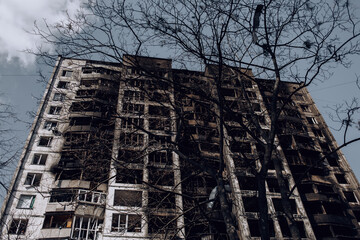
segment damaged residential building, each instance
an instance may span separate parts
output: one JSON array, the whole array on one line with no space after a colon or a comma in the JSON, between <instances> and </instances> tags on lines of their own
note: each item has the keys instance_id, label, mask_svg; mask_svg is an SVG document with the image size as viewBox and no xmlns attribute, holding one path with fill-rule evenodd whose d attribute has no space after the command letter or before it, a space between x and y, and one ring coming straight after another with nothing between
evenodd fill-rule
<instances>
[{"instance_id":1,"label":"damaged residential building","mask_svg":"<svg viewBox=\"0 0 360 240\"><path fill-rule=\"evenodd\" d=\"M172 60L126 55L121 63L115 63L59 57L39 108L1 212L1 239L176 239L205 240L226 239L226 229L217 197L217 183L211 174L223 166L222 173L237 233L240 239L260 239L258 193L257 184L254 173L264 152L261 146L254 140L269 129L269 111L274 81L254 78L250 69L242 69L240 73L225 70L218 95L224 109L222 130L220 126L219 110L214 101L214 66L207 66L204 71L194 71L172 68ZM333 152L338 146L305 87L292 94L301 84L288 82L281 85L278 104L282 106L275 139L276 147L274 155L281 166L281 174L288 189L293 218L297 225L302 239L360 239L360 199L359 184L341 151ZM274 165L270 161L266 186L269 220L269 231L271 239L291 239L291 234L284 214L279 185ZM239 122L254 130L249 134ZM220 152L224 153L224 159L220 162ZM252 125L250 119L258 124ZM222 133L226 139L219 138Z\"/></svg>"}]
</instances>

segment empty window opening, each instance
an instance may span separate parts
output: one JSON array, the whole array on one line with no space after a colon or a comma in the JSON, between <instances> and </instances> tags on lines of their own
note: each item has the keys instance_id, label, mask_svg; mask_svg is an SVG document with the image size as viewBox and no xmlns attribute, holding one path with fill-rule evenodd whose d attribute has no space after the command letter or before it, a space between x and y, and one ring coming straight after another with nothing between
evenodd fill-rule
<instances>
[{"instance_id":1,"label":"empty window opening","mask_svg":"<svg viewBox=\"0 0 360 240\"><path fill-rule=\"evenodd\" d=\"M346 179L344 174L335 174L336 180L337 178L338 183L343 184L348 184L347 180Z\"/></svg>"},{"instance_id":2,"label":"empty window opening","mask_svg":"<svg viewBox=\"0 0 360 240\"><path fill-rule=\"evenodd\" d=\"M251 236L254 237L259 237L261 236L260 229L259 220L251 219L247 219L250 231ZM269 224L269 236L274 238L275 234L273 222L272 220L268 220Z\"/></svg>"},{"instance_id":3,"label":"empty window opening","mask_svg":"<svg viewBox=\"0 0 360 240\"><path fill-rule=\"evenodd\" d=\"M34 154L34 156L32 162L33 165L45 165L46 163L46 162L48 155L46 154Z\"/></svg>"},{"instance_id":4,"label":"empty window opening","mask_svg":"<svg viewBox=\"0 0 360 240\"><path fill-rule=\"evenodd\" d=\"M160 169L153 167L149 167L149 183L154 185L158 185L173 186L174 184L174 174L172 171Z\"/></svg>"},{"instance_id":5,"label":"empty window opening","mask_svg":"<svg viewBox=\"0 0 360 240\"><path fill-rule=\"evenodd\" d=\"M303 112L311 112L311 110L309 106L307 105L300 105Z\"/></svg>"},{"instance_id":6,"label":"empty window opening","mask_svg":"<svg viewBox=\"0 0 360 240\"><path fill-rule=\"evenodd\" d=\"M267 184L270 192L280 192L280 187L277 179L275 178L268 178L267 180ZM286 187L287 188L288 188L287 181L284 179Z\"/></svg>"},{"instance_id":7,"label":"empty window opening","mask_svg":"<svg viewBox=\"0 0 360 240\"><path fill-rule=\"evenodd\" d=\"M62 107L56 106L50 106L49 113L50 114L55 115L59 115L61 111Z\"/></svg>"},{"instance_id":8,"label":"empty window opening","mask_svg":"<svg viewBox=\"0 0 360 240\"><path fill-rule=\"evenodd\" d=\"M334 191L332 187L333 186L320 184L315 186L317 186L317 189L319 193L325 193L323 194L330 193L334 193Z\"/></svg>"},{"instance_id":9,"label":"empty window opening","mask_svg":"<svg viewBox=\"0 0 360 240\"><path fill-rule=\"evenodd\" d=\"M353 210L354 215L357 221L360 222L360 210Z\"/></svg>"},{"instance_id":10,"label":"empty window opening","mask_svg":"<svg viewBox=\"0 0 360 240\"><path fill-rule=\"evenodd\" d=\"M67 89L68 87L69 82L61 81L59 81L57 87L58 88L63 89Z\"/></svg>"},{"instance_id":11,"label":"empty window opening","mask_svg":"<svg viewBox=\"0 0 360 240\"><path fill-rule=\"evenodd\" d=\"M64 101L65 100L65 96L67 95L60 93L55 93L53 99L55 101Z\"/></svg>"},{"instance_id":12,"label":"empty window opening","mask_svg":"<svg viewBox=\"0 0 360 240\"><path fill-rule=\"evenodd\" d=\"M41 185L40 184L41 179L42 175L41 173L28 173L24 183L24 185L37 186Z\"/></svg>"},{"instance_id":13,"label":"empty window opening","mask_svg":"<svg viewBox=\"0 0 360 240\"><path fill-rule=\"evenodd\" d=\"M24 235L26 233L26 229L28 224L28 219L13 219L10 225L10 227L8 232L9 234Z\"/></svg>"},{"instance_id":14,"label":"empty window opening","mask_svg":"<svg viewBox=\"0 0 360 240\"><path fill-rule=\"evenodd\" d=\"M95 218L81 217L76 217L74 223L74 228L71 239L92 240L98 239L98 231L100 230L99 225L102 224L103 220L99 220Z\"/></svg>"},{"instance_id":15,"label":"empty window opening","mask_svg":"<svg viewBox=\"0 0 360 240\"><path fill-rule=\"evenodd\" d=\"M142 183L143 177L143 170L139 169L117 168L116 182L119 183L140 184Z\"/></svg>"},{"instance_id":16,"label":"empty window opening","mask_svg":"<svg viewBox=\"0 0 360 240\"><path fill-rule=\"evenodd\" d=\"M148 207L153 208L159 209L163 208L170 209L174 209L176 205L175 204L175 195L174 193L166 192L149 192L148 195Z\"/></svg>"},{"instance_id":17,"label":"empty window opening","mask_svg":"<svg viewBox=\"0 0 360 240\"><path fill-rule=\"evenodd\" d=\"M171 136L165 136L153 135L149 135L149 145L153 144L168 145L170 142L171 144Z\"/></svg>"},{"instance_id":18,"label":"empty window opening","mask_svg":"<svg viewBox=\"0 0 360 240\"><path fill-rule=\"evenodd\" d=\"M73 71L68 70L64 70L63 69L62 74L61 76L66 77L71 77L73 73Z\"/></svg>"},{"instance_id":19,"label":"empty window opening","mask_svg":"<svg viewBox=\"0 0 360 240\"><path fill-rule=\"evenodd\" d=\"M170 121L169 119L155 118L149 118L149 129L152 130L157 130L170 131L171 129Z\"/></svg>"},{"instance_id":20,"label":"empty window opening","mask_svg":"<svg viewBox=\"0 0 360 240\"><path fill-rule=\"evenodd\" d=\"M254 196L256 197L243 197L243 201L244 207L246 212L259 212L258 197Z\"/></svg>"},{"instance_id":21,"label":"empty window opening","mask_svg":"<svg viewBox=\"0 0 360 240\"><path fill-rule=\"evenodd\" d=\"M48 214L50 215L46 215L44 221L43 228L71 228L72 226L72 222L73 216L69 214Z\"/></svg>"},{"instance_id":22,"label":"empty window opening","mask_svg":"<svg viewBox=\"0 0 360 240\"><path fill-rule=\"evenodd\" d=\"M358 202L353 192L347 191L343 191L344 195L348 202L355 203L357 203Z\"/></svg>"},{"instance_id":23,"label":"empty window opening","mask_svg":"<svg viewBox=\"0 0 360 240\"><path fill-rule=\"evenodd\" d=\"M249 177L241 176L239 177L238 178L239 182L241 191L242 190L251 190L256 191L257 189L257 185L256 178L254 177Z\"/></svg>"},{"instance_id":24,"label":"empty window opening","mask_svg":"<svg viewBox=\"0 0 360 240\"><path fill-rule=\"evenodd\" d=\"M150 105L149 108L149 115L156 116L170 117L170 109L167 107L162 106L158 106Z\"/></svg>"},{"instance_id":25,"label":"empty window opening","mask_svg":"<svg viewBox=\"0 0 360 240\"><path fill-rule=\"evenodd\" d=\"M61 189L57 190L53 190L51 193L50 200L50 202L71 202L75 200L76 192L72 190L68 190L64 189L60 190Z\"/></svg>"},{"instance_id":26,"label":"empty window opening","mask_svg":"<svg viewBox=\"0 0 360 240\"><path fill-rule=\"evenodd\" d=\"M52 137L40 137L40 139L38 145L39 146L41 146L50 147L52 139Z\"/></svg>"},{"instance_id":27,"label":"empty window opening","mask_svg":"<svg viewBox=\"0 0 360 240\"><path fill-rule=\"evenodd\" d=\"M323 138L324 136L323 132L321 130L317 129L312 129L313 132L316 137Z\"/></svg>"},{"instance_id":28,"label":"empty window opening","mask_svg":"<svg viewBox=\"0 0 360 240\"><path fill-rule=\"evenodd\" d=\"M114 206L120 206L137 207L141 207L142 205L142 192L140 191L135 191L119 190L115 190L114 202Z\"/></svg>"},{"instance_id":29,"label":"empty window opening","mask_svg":"<svg viewBox=\"0 0 360 240\"><path fill-rule=\"evenodd\" d=\"M332 154L326 157L327 160L330 166L335 167L339 167L339 164L337 158L338 160L338 157L336 153Z\"/></svg>"},{"instance_id":30,"label":"empty window opening","mask_svg":"<svg viewBox=\"0 0 360 240\"><path fill-rule=\"evenodd\" d=\"M120 161L128 163L143 163L144 153L139 151L125 150L119 150L118 157L119 161Z\"/></svg>"},{"instance_id":31,"label":"empty window opening","mask_svg":"<svg viewBox=\"0 0 360 240\"><path fill-rule=\"evenodd\" d=\"M51 130L55 129L57 126L57 122L53 121L46 121L43 128L50 131Z\"/></svg>"},{"instance_id":32,"label":"empty window opening","mask_svg":"<svg viewBox=\"0 0 360 240\"><path fill-rule=\"evenodd\" d=\"M17 208L22 209L33 209L34 204L36 195L20 195L20 198L17 205Z\"/></svg>"},{"instance_id":33,"label":"empty window opening","mask_svg":"<svg viewBox=\"0 0 360 240\"><path fill-rule=\"evenodd\" d=\"M141 215L129 214L120 214L114 213L112 216L112 224L111 231L114 232L120 232L124 233L129 232L141 232Z\"/></svg>"},{"instance_id":34,"label":"empty window opening","mask_svg":"<svg viewBox=\"0 0 360 240\"><path fill-rule=\"evenodd\" d=\"M152 234L169 234L175 232L176 228L176 217L166 216L151 216L150 215L149 220L148 232Z\"/></svg>"},{"instance_id":35,"label":"empty window opening","mask_svg":"<svg viewBox=\"0 0 360 240\"><path fill-rule=\"evenodd\" d=\"M252 152L251 148L251 144L247 142L239 142L235 141L230 144L231 151L237 153L250 153Z\"/></svg>"},{"instance_id":36,"label":"empty window opening","mask_svg":"<svg viewBox=\"0 0 360 240\"><path fill-rule=\"evenodd\" d=\"M284 213L284 209L283 207L282 200L277 198L273 198L272 200L274 205L275 211L278 212ZM291 208L292 214L297 214L297 210L296 203L294 199L289 199L290 204Z\"/></svg>"}]
</instances>

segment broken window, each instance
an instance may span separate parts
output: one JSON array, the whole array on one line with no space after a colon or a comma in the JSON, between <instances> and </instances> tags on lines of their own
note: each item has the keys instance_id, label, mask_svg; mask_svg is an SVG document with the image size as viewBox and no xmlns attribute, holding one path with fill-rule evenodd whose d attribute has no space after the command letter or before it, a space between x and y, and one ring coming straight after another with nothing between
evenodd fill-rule
<instances>
[{"instance_id":1,"label":"broken window","mask_svg":"<svg viewBox=\"0 0 360 240\"><path fill-rule=\"evenodd\" d=\"M52 137L40 137L40 139L38 145L39 146L41 146L50 147L52 139Z\"/></svg>"},{"instance_id":2,"label":"broken window","mask_svg":"<svg viewBox=\"0 0 360 240\"><path fill-rule=\"evenodd\" d=\"M33 165L45 165L46 163L46 162L48 155L46 154L34 154L34 156L32 162Z\"/></svg>"},{"instance_id":3,"label":"broken window","mask_svg":"<svg viewBox=\"0 0 360 240\"><path fill-rule=\"evenodd\" d=\"M61 111L62 107L56 106L50 106L49 113L50 114L55 115L59 115Z\"/></svg>"},{"instance_id":4,"label":"broken window","mask_svg":"<svg viewBox=\"0 0 360 240\"><path fill-rule=\"evenodd\" d=\"M121 133L120 138L120 144L124 146L124 145L136 147L143 146L144 142L144 136L143 134L133 133Z\"/></svg>"},{"instance_id":5,"label":"broken window","mask_svg":"<svg viewBox=\"0 0 360 240\"><path fill-rule=\"evenodd\" d=\"M141 232L141 215L129 214L120 214L114 213L112 216L112 224L111 231L114 232L120 232L124 233L129 232Z\"/></svg>"},{"instance_id":6,"label":"broken window","mask_svg":"<svg viewBox=\"0 0 360 240\"><path fill-rule=\"evenodd\" d=\"M122 119L121 124L121 128L130 129L136 129L143 128L144 126L144 119L140 118L124 118L126 119Z\"/></svg>"},{"instance_id":7,"label":"broken window","mask_svg":"<svg viewBox=\"0 0 360 240\"><path fill-rule=\"evenodd\" d=\"M116 182L119 183L139 184L141 184L143 179L143 170L141 169L135 169L121 168L117 168Z\"/></svg>"},{"instance_id":8,"label":"broken window","mask_svg":"<svg viewBox=\"0 0 360 240\"><path fill-rule=\"evenodd\" d=\"M135 191L119 190L115 190L114 202L114 206L122 206L137 207L141 207L142 205L142 192L140 191Z\"/></svg>"},{"instance_id":9,"label":"broken window","mask_svg":"<svg viewBox=\"0 0 360 240\"><path fill-rule=\"evenodd\" d=\"M259 212L258 197L254 196L255 197L242 197L244 206L246 212Z\"/></svg>"},{"instance_id":10,"label":"broken window","mask_svg":"<svg viewBox=\"0 0 360 240\"><path fill-rule=\"evenodd\" d=\"M203 151L215 153L219 152L219 145L216 143L214 143L202 142L200 145L201 150Z\"/></svg>"},{"instance_id":11,"label":"broken window","mask_svg":"<svg viewBox=\"0 0 360 240\"><path fill-rule=\"evenodd\" d=\"M50 201L51 202L70 202L74 201L75 197L75 192L72 190L60 189L56 189L51 192Z\"/></svg>"},{"instance_id":12,"label":"broken window","mask_svg":"<svg viewBox=\"0 0 360 240\"><path fill-rule=\"evenodd\" d=\"M284 212L282 201L282 200L277 198L273 198L272 200L274 205L275 211L280 212ZM289 199L290 204L291 208L292 214L297 214L297 210L296 203L294 199Z\"/></svg>"},{"instance_id":13,"label":"broken window","mask_svg":"<svg viewBox=\"0 0 360 240\"><path fill-rule=\"evenodd\" d=\"M152 130L158 130L169 131L171 128L170 121L169 119L153 118L149 118L149 129Z\"/></svg>"},{"instance_id":14,"label":"broken window","mask_svg":"<svg viewBox=\"0 0 360 240\"><path fill-rule=\"evenodd\" d=\"M254 237L259 237L261 236L260 229L260 224L259 220L255 219L249 219L247 220L249 227L251 236ZM269 232L269 236L274 238L275 234L273 222L272 220L268 220Z\"/></svg>"},{"instance_id":15,"label":"broken window","mask_svg":"<svg viewBox=\"0 0 360 240\"><path fill-rule=\"evenodd\" d=\"M153 135L149 135L149 145L152 144L169 145L167 144L171 143L171 136L165 136Z\"/></svg>"},{"instance_id":16,"label":"broken window","mask_svg":"<svg viewBox=\"0 0 360 240\"><path fill-rule=\"evenodd\" d=\"M252 152L251 148L251 144L247 142L241 142L235 141L231 143L230 148L232 152L238 153L242 153L242 154L246 153L250 153Z\"/></svg>"},{"instance_id":17,"label":"broken window","mask_svg":"<svg viewBox=\"0 0 360 240\"><path fill-rule=\"evenodd\" d=\"M58 88L63 89L67 89L68 88L68 84L70 83L63 81L59 81L57 87Z\"/></svg>"},{"instance_id":18,"label":"broken window","mask_svg":"<svg viewBox=\"0 0 360 240\"><path fill-rule=\"evenodd\" d=\"M338 160L337 162L338 157L336 153L334 153L332 154L327 156L326 158L330 166L335 167L339 167L339 165Z\"/></svg>"},{"instance_id":19,"label":"broken window","mask_svg":"<svg viewBox=\"0 0 360 240\"><path fill-rule=\"evenodd\" d=\"M248 98L251 99L256 99L257 97L256 93L251 91L245 91L247 95Z\"/></svg>"},{"instance_id":20,"label":"broken window","mask_svg":"<svg viewBox=\"0 0 360 240\"><path fill-rule=\"evenodd\" d=\"M25 180L24 185L37 186L41 185L40 184L40 182L42 175L41 173L28 173Z\"/></svg>"},{"instance_id":21,"label":"broken window","mask_svg":"<svg viewBox=\"0 0 360 240\"><path fill-rule=\"evenodd\" d=\"M100 230L99 225L102 224L103 220L99 220L95 218L83 217L78 217L78 215L75 219L74 224L74 228L71 239L92 240L98 239L98 231Z\"/></svg>"},{"instance_id":22,"label":"broken window","mask_svg":"<svg viewBox=\"0 0 360 240\"><path fill-rule=\"evenodd\" d=\"M356 203L358 202L353 192L349 191L343 191L344 195L348 202L352 203Z\"/></svg>"},{"instance_id":23,"label":"broken window","mask_svg":"<svg viewBox=\"0 0 360 240\"><path fill-rule=\"evenodd\" d=\"M82 202L96 203L100 204L104 204L106 199L106 194L105 194L101 192L85 190L79 190L78 196L78 200Z\"/></svg>"},{"instance_id":24,"label":"broken window","mask_svg":"<svg viewBox=\"0 0 360 240\"><path fill-rule=\"evenodd\" d=\"M149 220L148 232L152 234L161 234L174 232L176 228L176 221L177 217L165 216L151 216L150 215Z\"/></svg>"},{"instance_id":25,"label":"broken window","mask_svg":"<svg viewBox=\"0 0 360 240\"><path fill-rule=\"evenodd\" d=\"M47 130L52 130L56 128L57 126L57 122L53 121L46 121L43 128Z\"/></svg>"},{"instance_id":26,"label":"broken window","mask_svg":"<svg viewBox=\"0 0 360 240\"><path fill-rule=\"evenodd\" d=\"M67 95L60 93L55 93L53 99L53 101L64 101L65 100L65 96Z\"/></svg>"},{"instance_id":27,"label":"broken window","mask_svg":"<svg viewBox=\"0 0 360 240\"><path fill-rule=\"evenodd\" d=\"M256 191L258 189L257 186L256 178L254 177L239 176L238 178L241 190L252 190Z\"/></svg>"},{"instance_id":28,"label":"broken window","mask_svg":"<svg viewBox=\"0 0 360 240\"><path fill-rule=\"evenodd\" d=\"M119 150L118 157L119 161L122 161L128 163L143 163L144 153L140 152L141 151L125 150Z\"/></svg>"},{"instance_id":29,"label":"broken window","mask_svg":"<svg viewBox=\"0 0 360 240\"><path fill-rule=\"evenodd\" d=\"M348 183L346 179L344 174L335 174L336 180L337 178L338 183L343 184L347 184Z\"/></svg>"},{"instance_id":30,"label":"broken window","mask_svg":"<svg viewBox=\"0 0 360 240\"><path fill-rule=\"evenodd\" d=\"M267 184L270 192L280 192L280 187L278 183L278 180L275 178L268 178L267 180ZM285 184L287 187L287 183L285 179L284 178Z\"/></svg>"},{"instance_id":31,"label":"broken window","mask_svg":"<svg viewBox=\"0 0 360 240\"><path fill-rule=\"evenodd\" d=\"M148 157L149 158L149 162L150 164L152 163L161 164L172 165L172 156L171 152L161 152L157 151L155 152L151 152Z\"/></svg>"},{"instance_id":32,"label":"broken window","mask_svg":"<svg viewBox=\"0 0 360 240\"><path fill-rule=\"evenodd\" d=\"M300 105L303 112L311 112L310 107L307 105Z\"/></svg>"},{"instance_id":33,"label":"broken window","mask_svg":"<svg viewBox=\"0 0 360 240\"><path fill-rule=\"evenodd\" d=\"M25 234L28 223L28 219L13 219L10 225L10 227L8 233L10 234L23 235Z\"/></svg>"},{"instance_id":34,"label":"broken window","mask_svg":"<svg viewBox=\"0 0 360 240\"><path fill-rule=\"evenodd\" d=\"M123 97L123 101L144 101L144 92L137 91L133 91L125 90L124 93Z\"/></svg>"},{"instance_id":35,"label":"broken window","mask_svg":"<svg viewBox=\"0 0 360 240\"><path fill-rule=\"evenodd\" d=\"M53 214L46 215L44 221L43 228L71 228L73 216L69 214L65 214L59 213L60 214L51 213Z\"/></svg>"},{"instance_id":36,"label":"broken window","mask_svg":"<svg viewBox=\"0 0 360 240\"><path fill-rule=\"evenodd\" d=\"M80 86L90 87L94 86L99 85L99 81L97 78L96 80L90 79L82 79L80 82Z\"/></svg>"},{"instance_id":37,"label":"broken window","mask_svg":"<svg viewBox=\"0 0 360 240\"><path fill-rule=\"evenodd\" d=\"M66 77L71 77L73 73L73 71L68 70L64 70L63 69L62 74L61 76Z\"/></svg>"},{"instance_id":38,"label":"broken window","mask_svg":"<svg viewBox=\"0 0 360 240\"><path fill-rule=\"evenodd\" d=\"M170 109L168 107L160 106L149 105L149 115L156 116L170 117Z\"/></svg>"},{"instance_id":39,"label":"broken window","mask_svg":"<svg viewBox=\"0 0 360 240\"><path fill-rule=\"evenodd\" d=\"M158 185L173 186L174 184L174 175L172 171L166 170L161 169L153 167L149 167L149 183L154 185Z\"/></svg>"},{"instance_id":40,"label":"broken window","mask_svg":"<svg viewBox=\"0 0 360 240\"><path fill-rule=\"evenodd\" d=\"M34 204L36 195L20 195L19 202L18 200L17 208L22 209L33 209Z\"/></svg>"},{"instance_id":41,"label":"broken window","mask_svg":"<svg viewBox=\"0 0 360 240\"><path fill-rule=\"evenodd\" d=\"M282 233L283 237L286 237L291 238L292 236L290 230L290 229L284 216L278 216L278 219ZM304 223L301 221L295 221L299 231L301 239L302 238L306 238L305 228L304 227Z\"/></svg>"},{"instance_id":42,"label":"broken window","mask_svg":"<svg viewBox=\"0 0 360 240\"><path fill-rule=\"evenodd\" d=\"M222 96L227 97L236 97L235 90L235 89L222 88L220 92L221 92Z\"/></svg>"},{"instance_id":43,"label":"broken window","mask_svg":"<svg viewBox=\"0 0 360 240\"><path fill-rule=\"evenodd\" d=\"M360 222L360 210L353 210L354 215L357 221Z\"/></svg>"},{"instance_id":44,"label":"broken window","mask_svg":"<svg viewBox=\"0 0 360 240\"><path fill-rule=\"evenodd\" d=\"M148 195L148 207L150 208L154 208L158 209L163 208L170 209L174 209L176 205L175 202L175 194L170 192L149 192Z\"/></svg>"},{"instance_id":45,"label":"broken window","mask_svg":"<svg viewBox=\"0 0 360 240\"><path fill-rule=\"evenodd\" d=\"M312 129L313 132L315 136L320 138L324 137L324 136L321 130L317 129L313 128L315 129Z\"/></svg>"},{"instance_id":46,"label":"broken window","mask_svg":"<svg viewBox=\"0 0 360 240\"><path fill-rule=\"evenodd\" d=\"M318 124L318 122L315 117L306 117L308 123L312 125Z\"/></svg>"},{"instance_id":47,"label":"broken window","mask_svg":"<svg viewBox=\"0 0 360 240\"><path fill-rule=\"evenodd\" d=\"M123 107L122 112L125 113L129 113L144 114L144 105L142 104L127 103L123 103Z\"/></svg>"},{"instance_id":48,"label":"broken window","mask_svg":"<svg viewBox=\"0 0 360 240\"><path fill-rule=\"evenodd\" d=\"M72 126L84 126L89 125L91 124L93 119L90 117L73 117L69 119L71 120L70 121L69 125Z\"/></svg>"}]
</instances>

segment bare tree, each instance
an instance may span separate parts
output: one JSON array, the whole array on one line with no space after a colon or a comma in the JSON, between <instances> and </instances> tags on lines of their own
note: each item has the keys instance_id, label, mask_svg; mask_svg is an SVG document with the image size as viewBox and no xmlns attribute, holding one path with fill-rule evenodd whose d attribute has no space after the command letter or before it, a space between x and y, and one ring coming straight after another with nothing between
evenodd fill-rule
<instances>
[{"instance_id":1,"label":"bare tree","mask_svg":"<svg viewBox=\"0 0 360 240\"><path fill-rule=\"evenodd\" d=\"M279 153L276 149L279 144L276 134L279 129L279 118L286 108L302 89L317 81L325 81L334 66L340 65L349 66L348 57L359 53L359 37L358 20L349 1L309 1L305 0L283 1L195 1L190 0L129 2L120 0L106 1L99 0L88 4L75 18L52 26L48 25L46 30L35 28L35 34L42 36L46 43L55 45L57 53L70 57L93 58L122 62L124 55L153 55L164 50L170 51L170 55L176 65L184 69L207 69L209 81L204 86L193 82L191 86L182 81L174 80L154 74L153 70L145 67L136 59L127 59L128 63L144 75L166 83L179 90L179 100L189 98L192 107L196 107L204 119L192 119L200 121L217 122L217 127L206 134L210 137L214 136L219 139L215 146L206 146L217 151L215 164L210 167L200 150L201 144L192 138L191 129L186 123L190 119L184 110L185 105L171 101L167 102L176 114L177 130L176 141L165 140L170 144L165 148L178 154L186 163L198 169L194 176L205 173L215 179L222 216L229 239L237 239L237 223L231 215L231 206L226 189L226 160L225 146L235 149L238 144L240 150L239 158L246 159L246 151L234 130L227 122L229 118L236 122L241 129L253 139L262 154L256 159L257 163L246 166L256 177L258 193L261 233L262 239L269 239L268 208L266 197L266 181L270 164L274 164L282 198L286 220L294 239L300 239L299 230L292 216L288 190L281 169ZM233 103L227 101L223 88L229 78L242 89L238 96L247 112L241 115L234 110ZM252 96L246 91L246 81L256 85L269 93L263 113L257 114L256 106L251 101ZM45 62L54 56L40 49L37 53ZM294 87L283 96L282 91L286 86L286 82L294 83ZM275 79L271 83L261 83L261 78ZM133 122L137 129L144 131L137 122ZM150 96L150 91L143 91ZM261 128L264 123L268 128ZM146 132L150 136L155 134ZM181 92L187 93L185 97Z\"/></svg>"}]
</instances>

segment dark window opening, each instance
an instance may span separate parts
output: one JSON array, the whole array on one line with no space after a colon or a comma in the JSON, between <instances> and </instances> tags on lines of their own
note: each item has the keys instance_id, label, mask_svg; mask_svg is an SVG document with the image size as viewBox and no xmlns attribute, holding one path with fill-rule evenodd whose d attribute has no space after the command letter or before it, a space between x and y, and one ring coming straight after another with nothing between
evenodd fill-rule
<instances>
[{"instance_id":1,"label":"dark window opening","mask_svg":"<svg viewBox=\"0 0 360 240\"><path fill-rule=\"evenodd\" d=\"M353 192L347 191L343 191L344 195L348 202L355 203L357 203L357 200Z\"/></svg>"},{"instance_id":2,"label":"dark window opening","mask_svg":"<svg viewBox=\"0 0 360 240\"><path fill-rule=\"evenodd\" d=\"M50 201L51 202L71 202L75 200L76 192L77 191L62 189L64 190L54 190L51 192Z\"/></svg>"},{"instance_id":3,"label":"dark window opening","mask_svg":"<svg viewBox=\"0 0 360 240\"><path fill-rule=\"evenodd\" d=\"M251 219L247 219L250 231L251 236L254 237L259 237L261 236L260 231L260 225L259 220ZM269 224L269 236L274 238L275 234L273 222L272 220L268 220Z\"/></svg>"},{"instance_id":4,"label":"dark window opening","mask_svg":"<svg viewBox=\"0 0 360 240\"><path fill-rule=\"evenodd\" d=\"M142 104L126 103L123 104L122 112L125 113L144 114L144 105Z\"/></svg>"},{"instance_id":5,"label":"dark window opening","mask_svg":"<svg viewBox=\"0 0 360 240\"><path fill-rule=\"evenodd\" d=\"M116 182L119 183L137 184L141 184L143 179L143 170L139 169L118 168L117 168Z\"/></svg>"},{"instance_id":6,"label":"dark window opening","mask_svg":"<svg viewBox=\"0 0 360 240\"><path fill-rule=\"evenodd\" d=\"M73 73L73 71L68 70L64 70L63 69L62 74L61 76L66 77L71 77Z\"/></svg>"},{"instance_id":7,"label":"dark window opening","mask_svg":"<svg viewBox=\"0 0 360 240\"><path fill-rule=\"evenodd\" d=\"M171 129L170 121L169 119L153 118L149 118L149 129L152 130L157 130L170 131Z\"/></svg>"},{"instance_id":8,"label":"dark window opening","mask_svg":"<svg viewBox=\"0 0 360 240\"><path fill-rule=\"evenodd\" d=\"M149 167L149 183L155 185L173 186L174 184L174 174L172 171L160 169L153 167Z\"/></svg>"},{"instance_id":9,"label":"dark window opening","mask_svg":"<svg viewBox=\"0 0 360 240\"><path fill-rule=\"evenodd\" d=\"M25 181L24 185L37 186L41 185L40 184L40 182L42 175L41 173L28 173L26 178Z\"/></svg>"},{"instance_id":10,"label":"dark window opening","mask_svg":"<svg viewBox=\"0 0 360 240\"><path fill-rule=\"evenodd\" d=\"M156 116L170 117L170 109L167 107L162 106L158 106L150 105L149 108L149 115Z\"/></svg>"},{"instance_id":11,"label":"dark window opening","mask_svg":"<svg viewBox=\"0 0 360 240\"><path fill-rule=\"evenodd\" d=\"M49 110L49 114L55 115L59 115L61 111L62 107L55 106L51 106Z\"/></svg>"},{"instance_id":12,"label":"dark window opening","mask_svg":"<svg viewBox=\"0 0 360 240\"><path fill-rule=\"evenodd\" d=\"M141 207L142 205L142 192L140 191L135 191L119 190L115 190L114 202L114 206L124 206L137 207Z\"/></svg>"},{"instance_id":13,"label":"dark window opening","mask_svg":"<svg viewBox=\"0 0 360 240\"><path fill-rule=\"evenodd\" d=\"M118 159L121 161L128 163L143 163L144 153L139 151L125 150L119 150Z\"/></svg>"},{"instance_id":14,"label":"dark window opening","mask_svg":"<svg viewBox=\"0 0 360 240\"><path fill-rule=\"evenodd\" d=\"M256 197L243 197L243 201L244 207L246 212L259 212L258 197L254 196Z\"/></svg>"},{"instance_id":15,"label":"dark window opening","mask_svg":"<svg viewBox=\"0 0 360 240\"><path fill-rule=\"evenodd\" d=\"M257 190L257 184L256 179L255 177L251 177L239 176L238 178L241 190Z\"/></svg>"},{"instance_id":16,"label":"dark window opening","mask_svg":"<svg viewBox=\"0 0 360 240\"><path fill-rule=\"evenodd\" d=\"M44 221L43 228L71 228L73 216L69 214L53 214L51 215L46 215Z\"/></svg>"},{"instance_id":17,"label":"dark window opening","mask_svg":"<svg viewBox=\"0 0 360 240\"><path fill-rule=\"evenodd\" d=\"M68 87L68 82L63 81L59 81L57 87L58 88L63 89L67 89Z\"/></svg>"},{"instance_id":18,"label":"dark window opening","mask_svg":"<svg viewBox=\"0 0 360 240\"><path fill-rule=\"evenodd\" d=\"M10 227L8 233L11 234L23 235L25 234L28 223L28 219L13 219L10 225Z\"/></svg>"},{"instance_id":19,"label":"dark window opening","mask_svg":"<svg viewBox=\"0 0 360 240\"><path fill-rule=\"evenodd\" d=\"M176 217L164 216L150 216L149 219L149 223L148 232L152 234L155 233L159 234L168 233L174 232L176 228Z\"/></svg>"},{"instance_id":20,"label":"dark window opening","mask_svg":"<svg viewBox=\"0 0 360 240\"><path fill-rule=\"evenodd\" d=\"M130 214L115 214L115 212L112 216L112 223L111 232L123 232L121 233L128 232L141 232L141 217L140 215Z\"/></svg>"},{"instance_id":21,"label":"dark window opening","mask_svg":"<svg viewBox=\"0 0 360 240\"><path fill-rule=\"evenodd\" d=\"M275 211L284 213L284 209L283 207L282 200L277 198L273 198L272 200L274 205ZM297 210L296 203L294 199L289 199L290 204L291 208L292 214L297 214Z\"/></svg>"},{"instance_id":22,"label":"dark window opening","mask_svg":"<svg viewBox=\"0 0 360 240\"><path fill-rule=\"evenodd\" d=\"M52 137L40 137L39 143L38 146L41 146L50 147L52 139Z\"/></svg>"},{"instance_id":23,"label":"dark window opening","mask_svg":"<svg viewBox=\"0 0 360 240\"><path fill-rule=\"evenodd\" d=\"M337 178L338 183L343 184L347 184L348 183L346 179L344 174L335 174L336 180Z\"/></svg>"},{"instance_id":24,"label":"dark window opening","mask_svg":"<svg viewBox=\"0 0 360 240\"><path fill-rule=\"evenodd\" d=\"M120 138L120 144L124 146L131 146L136 147L143 146L144 142L144 136L143 134L131 133L121 133Z\"/></svg>"},{"instance_id":25,"label":"dark window opening","mask_svg":"<svg viewBox=\"0 0 360 240\"><path fill-rule=\"evenodd\" d=\"M148 195L148 207L150 208L154 208L158 209L162 208L171 209L175 209L176 204L175 203L175 195L174 193L166 192L149 192Z\"/></svg>"},{"instance_id":26,"label":"dark window opening","mask_svg":"<svg viewBox=\"0 0 360 240\"><path fill-rule=\"evenodd\" d=\"M239 142L235 141L237 142L232 142L230 145L231 150L232 152L241 153L250 153L252 152L251 148L251 144L246 142Z\"/></svg>"},{"instance_id":27,"label":"dark window opening","mask_svg":"<svg viewBox=\"0 0 360 240\"><path fill-rule=\"evenodd\" d=\"M157 151L155 152L151 152L148 157L149 158L149 162L150 164L152 163L161 164L172 165L172 153L170 152L161 152Z\"/></svg>"}]
</instances>

